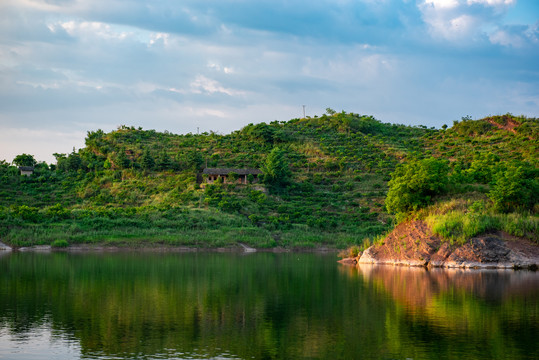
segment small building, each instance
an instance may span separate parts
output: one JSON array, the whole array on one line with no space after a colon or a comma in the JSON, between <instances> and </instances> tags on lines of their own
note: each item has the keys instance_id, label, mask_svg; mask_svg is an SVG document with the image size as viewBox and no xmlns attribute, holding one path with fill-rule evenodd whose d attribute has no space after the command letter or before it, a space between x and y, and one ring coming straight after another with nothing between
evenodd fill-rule
<instances>
[{"instance_id":1,"label":"small building","mask_svg":"<svg viewBox=\"0 0 539 360\"><path fill-rule=\"evenodd\" d=\"M20 174L21 175L31 176L32 175L34 171L34 167L32 166L19 166Z\"/></svg>"},{"instance_id":2,"label":"small building","mask_svg":"<svg viewBox=\"0 0 539 360\"><path fill-rule=\"evenodd\" d=\"M244 169L222 168L205 168L202 173L205 179L206 183L210 184L220 178L222 179L223 183L228 183L247 184L249 175L252 175L252 183L256 183L259 181L259 177L262 173L262 171L255 169ZM237 174L237 180L233 181L230 179L232 174Z\"/></svg>"}]
</instances>

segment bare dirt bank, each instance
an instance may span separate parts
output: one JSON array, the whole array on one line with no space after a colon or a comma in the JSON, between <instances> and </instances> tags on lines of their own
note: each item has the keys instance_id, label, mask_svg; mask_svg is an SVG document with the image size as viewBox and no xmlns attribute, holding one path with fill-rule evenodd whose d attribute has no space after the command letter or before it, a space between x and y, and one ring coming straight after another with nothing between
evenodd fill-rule
<instances>
[{"instance_id":1,"label":"bare dirt bank","mask_svg":"<svg viewBox=\"0 0 539 360\"><path fill-rule=\"evenodd\" d=\"M462 268L501 268L505 269L520 268L537 269L539 265L539 246L527 240L511 236L501 232L490 234L485 234L471 239L463 245L452 245L433 234L424 221L410 221L398 225L385 239L383 245L374 245L363 252L355 261L361 264L384 264L431 267Z\"/></svg>"}]
</instances>

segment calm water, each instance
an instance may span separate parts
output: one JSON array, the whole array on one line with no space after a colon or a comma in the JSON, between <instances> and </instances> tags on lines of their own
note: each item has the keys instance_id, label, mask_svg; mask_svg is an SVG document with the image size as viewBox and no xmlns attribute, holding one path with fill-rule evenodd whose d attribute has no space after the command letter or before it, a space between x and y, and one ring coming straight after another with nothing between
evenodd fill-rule
<instances>
[{"instance_id":1,"label":"calm water","mask_svg":"<svg viewBox=\"0 0 539 360\"><path fill-rule=\"evenodd\" d=\"M0 359L291 359L539 359L539 272L438 270L379 267L348 268L337 264L335 255L258 253L249 255L204 253L196 254L43 254L16 253L0 257Z\"/></svg>"}]
</instances>

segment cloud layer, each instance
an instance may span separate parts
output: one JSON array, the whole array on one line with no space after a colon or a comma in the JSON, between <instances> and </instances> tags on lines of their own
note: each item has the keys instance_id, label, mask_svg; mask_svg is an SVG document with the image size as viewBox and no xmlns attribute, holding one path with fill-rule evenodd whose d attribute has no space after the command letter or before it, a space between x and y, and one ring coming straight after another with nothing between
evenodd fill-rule
<instances>
[{"instance_id":1,"label":"cloud layer","mask_svg":"<svg viewBox=\"0 0 539 360\"><path fill-rule=\"evenodd\" d=\"M439 126L465 115L479 116L509 112L537 116L539 107L539 10L534 1L500 0L392 0L287 1L207 0L203 1L67 0L5 0L0 5L0 157L10 161L18 153L29 152L46 161L52 161L52 152L70 152L73 146L82 147L85 131L100 128L110 130L121 124L140 126L181 133L203 131L229 132L251 122L285 120L302 115L302 105L307 105L307 115L321 114L328 107L372 115L386 122ZM39 139L48 137L53 138L48 147Z\"/></svg>"}]
</instances>

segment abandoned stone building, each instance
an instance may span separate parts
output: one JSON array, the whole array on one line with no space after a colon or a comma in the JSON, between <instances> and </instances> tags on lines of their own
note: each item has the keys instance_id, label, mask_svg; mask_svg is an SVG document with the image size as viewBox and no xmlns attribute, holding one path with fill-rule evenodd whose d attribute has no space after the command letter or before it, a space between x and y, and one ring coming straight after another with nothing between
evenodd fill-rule
<instances>
[{"instance_id":1,"label":"abandoned stone building","mask_svg":"<svg viewBox=\"0 0 539 360\"><path fill-rule=\"evenodd\" d=\"M34 170L34 166L19 166L19 170L21 175L31 176L33 174Z\"/></svg>"}]
</instances>

